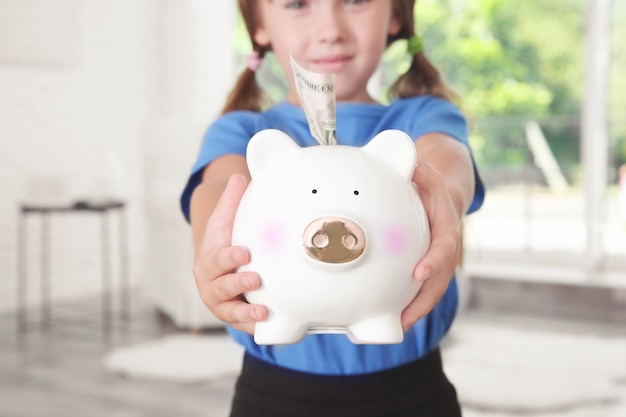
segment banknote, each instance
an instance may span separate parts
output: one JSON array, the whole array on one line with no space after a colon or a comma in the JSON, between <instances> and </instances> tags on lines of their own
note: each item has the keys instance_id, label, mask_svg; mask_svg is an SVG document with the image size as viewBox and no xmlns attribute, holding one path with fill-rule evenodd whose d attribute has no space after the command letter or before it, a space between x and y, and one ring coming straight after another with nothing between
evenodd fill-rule
<instances>
[{"instance_id":1,"label":"banknote","mask_svg":"<svg viewBox=\"0 0 626 417\"><path fill-rule=\"evenodd\" d=\"M306 70L299 65L295 59L291 55L291 63L296 87L301 100L302 106L306 115L311 133L318 143L322 145L336 145L336 120L335 75L331 73L318 73Z\"/></svg>"}]
</instances>

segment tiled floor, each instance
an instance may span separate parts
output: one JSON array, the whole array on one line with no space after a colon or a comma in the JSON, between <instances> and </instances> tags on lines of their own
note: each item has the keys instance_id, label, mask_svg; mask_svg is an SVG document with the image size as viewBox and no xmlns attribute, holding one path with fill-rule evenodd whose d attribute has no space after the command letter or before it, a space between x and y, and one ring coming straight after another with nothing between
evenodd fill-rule
<instances>
[{"instance_id":1,"label":"tiled floor","mask_svg":"<svg viewBox=\"0 0 626 417\"><path fill-rule=\"evenodd\" d=\"M71 416L92 417L136 417L140 416L161 417L169 416L192 417L196 416L215 417L226 415L235 375L209 384L185 385L130 380L107 374L102 366L103 355L113 347L155 338L177 331L138 297L134 297L131 320L127 322L113 321L108 337L104 332L98 309L100 303L89 300L68 304L56 304L53 309L54 319L48 330L33 322L27 332L17 337L15 315L0 315L0 417L67 417Z\"/></svg>"},{"instance_id":2,"label":"tiled floor","mask_svg":"<svg viewBox=\"0 0 626 417\"><path fill-rule=\"evenodd\" d=\"M17 337L14 314L0 315L0 417L70 417L74 416L89 417L163 417L167 416L188 417L223 417L227 415L235 374L204 383L186 384L131 380L109 374L103 369L102 356L115 347L153 339L179 331L161 317L142 299L140 294L134 294L131 321L114 320L108 337L103 331L98 301L90 300L55 305L53 311L55 319L49 330L33 324L25 334ZM596 334L626 341L626 324L539 319L526 316L516 317L473 312L460 317L459 325L467 329L484 327L540 330L547 335L553 332ZM547 413L509 413L482 407L465 406L465 415L469 417L624 417L626 398L606 403L599 403ZM444 344L444 352L452 352L455 341L453 337Z\"/></svg>"}]
</instances>

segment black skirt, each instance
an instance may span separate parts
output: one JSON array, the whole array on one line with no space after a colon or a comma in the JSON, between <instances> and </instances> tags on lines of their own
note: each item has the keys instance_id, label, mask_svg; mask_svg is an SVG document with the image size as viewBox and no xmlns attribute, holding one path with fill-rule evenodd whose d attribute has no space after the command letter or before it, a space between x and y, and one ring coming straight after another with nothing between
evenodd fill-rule
<instances>
[{"instance_id":1,"label":"black skirt","mask_svg":"<svg viewBox=\"0 0 626 417\"><path fill-rule=\"evenodd\" d=\"M444 374L439 348L417 361L392 369L362 375L332 376L304 373L275 366L262 361L250 355L245 354L242 372L236 384L230 417L303 417L308 416L337 417L460 417L461 413L455 390Z\"/></svg>"}]
</instances>

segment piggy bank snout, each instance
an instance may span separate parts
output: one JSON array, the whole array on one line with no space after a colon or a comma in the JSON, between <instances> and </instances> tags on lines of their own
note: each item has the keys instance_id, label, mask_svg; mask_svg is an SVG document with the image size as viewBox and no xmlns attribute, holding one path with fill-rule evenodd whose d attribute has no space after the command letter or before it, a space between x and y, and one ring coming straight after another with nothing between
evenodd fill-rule
<instances>
[{"instance_id":1,"label":"piggy bank snout","mask_svg":"<svg viewBox=\"0 0 626 417\"><path fill-rule=\"evenodd\" d=\"M364 252L366 243L364 230L355 222L349 219L340 217L323 217L315 220L308 224L305 229L303 235L303 243L306 254L315 260L327 263L344 263L352 261L358 258Z\"/></svg>"}]
</instances>

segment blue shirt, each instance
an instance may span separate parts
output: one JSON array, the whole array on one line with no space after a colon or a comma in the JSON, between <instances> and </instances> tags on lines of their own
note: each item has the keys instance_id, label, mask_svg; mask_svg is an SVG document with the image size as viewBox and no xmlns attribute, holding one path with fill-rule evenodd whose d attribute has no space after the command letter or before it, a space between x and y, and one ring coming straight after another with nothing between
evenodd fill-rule
<instances>
[{"instance_id":1,"label":"blue shirt","mask_svg":"<svg viewBox=\"0 0 626 417\"><path fill-rule=\"evenodd\" d=\"M432 311L407 331L401 344L383 345L354 345L344 334L309 334L300 342L292 345L266 346L257 345L249 334L227 327L230 335L251 354L264 361L291 369L305 372L334 375L368 373L401 365L419 358L435 349L452 324L458 304L458 293L456 281L453 277L446 292ZM405 99L398 99L388 105L357 103L338 103L336 111L337 129L337 142L342 145L363 146L378 133L387 129L400 129L416 140L424 134L436 132L446 134L469 146L466 120L459 110L448 101L428 96L422 96ZM238 111L221 116L207 129L199 154L181 198L181 206L185 217L189 220L189 203L194 188L200 183L203 168L217 157L227 154L237 154L245 156L249 139L260 130L272 128L284 131L302 147L318 145L310 133L307 120L301 108L286 102L282 102L262 113ZM468 214L481 207L484 197L484 188L476 172L476 188Z\"/></svg>"}]
</instances>

